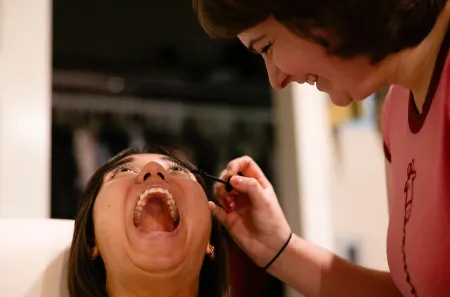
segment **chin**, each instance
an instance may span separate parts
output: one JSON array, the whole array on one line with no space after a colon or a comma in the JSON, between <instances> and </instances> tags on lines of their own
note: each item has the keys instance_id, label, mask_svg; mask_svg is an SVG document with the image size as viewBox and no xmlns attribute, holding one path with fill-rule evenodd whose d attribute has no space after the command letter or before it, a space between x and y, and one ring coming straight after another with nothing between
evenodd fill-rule
<instances>
[{"instance_id":1,"label":"chin","mask_svg":"<svg viewBox=\"0 0 450 297\"><path fill-rule=\"evenodd\" d=\"M153 273L176 273L181 264L187 257L188 249L179 248L186 246L188 242L187 229L185 222L182 219L176 229L170 232L159 231L153 232L140 232L131 221L128 225L127 235L128 243L128 256L135 266L146 272Z\"/></svg>"},{"instance_id":2,"label":"chin","mask_svg":"<svg viewBox=\"0 0 450 297\"><path fill-rule=\"evenodd\" d=\"M329 97L330 95L331 100L335 105L344 107L349 105L357 101L362 101L368 98L372 95L374 91L369 89L351 89L351 92L348 92L340 88L333 88L331 92L329 92Z\"/></svg>"},{"instance_id":3,"label":"chin","mask_svg":"<svg viewBox=\"0 0 450 297\"><path fill-rule=\"evenodd\" d=\"M348 92L343 89L336 84L327 79L323 78L319 78L317 82L316 83L316 88L320 91L326 93L330 98L334 105L344 107L349 105L354 101L354 97Z\"/></svg>"},{"instance_id":4,"label":"chin","mask_svg":"<svg viewBox=\"0 0 450 297\"><path fill-rule=\"evenodd\" d=\"M334 104L341 107L345 107L350 105L351 104L355 101L350 95L342 92L343 93L333 93L333 92L328 95L333 103Z\"/></svg>"},{"instance_id":5,"label":"chin","mask_svg":"<svg viewBox=\"0 0 450 297\"><path fill-rule=\"evenodd\" d=\"M140 255L131 255L132 259L131 260L133 264L138 270L147 273L145 274L159 275L163 276L167 278L175 276L182 274L181 271L185 265L182 265L183 261L186 256L180 257L171 255L167 256L157 256L153 257Z\"/></svg>"}]
</instances>

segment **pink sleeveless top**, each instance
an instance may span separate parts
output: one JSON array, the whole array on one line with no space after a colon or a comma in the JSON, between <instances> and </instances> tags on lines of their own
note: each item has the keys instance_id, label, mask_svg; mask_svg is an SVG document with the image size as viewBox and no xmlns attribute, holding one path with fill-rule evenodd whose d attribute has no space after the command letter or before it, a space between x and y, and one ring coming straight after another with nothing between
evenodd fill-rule
<instances>
[{"instance_id":1,"label":"pink sleeveless top","mask_svg":"<svg viewBox=\"0 0 450 297\"><path fill-rule=\"evenodd\" d=\"M386 100L383 113L383 134L385 154L391 165L393 185L390 209L391 209L387 243L388 262L393 279L404 297L450 297L450 291L450 93L450 29L445 38L436 62L435 69L424 105L423 112L419 114L409 90L399 86L392 86Z\"/></svg>"}]
</instances>

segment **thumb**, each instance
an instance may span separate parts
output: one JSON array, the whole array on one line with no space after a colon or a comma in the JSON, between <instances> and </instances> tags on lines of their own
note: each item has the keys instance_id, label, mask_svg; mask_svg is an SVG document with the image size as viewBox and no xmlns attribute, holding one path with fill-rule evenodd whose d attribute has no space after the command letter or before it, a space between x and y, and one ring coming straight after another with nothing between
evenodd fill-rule
<instances>
[{"instance_id":1,"label":"thumb","mask_svg":"<svg viewBox=\"0 0 450 297\"><path fill-rule=\"evenodd\" d=\"M241 176L233 176L230 181L231 184L239 193L244 194L249 198L251 204L255 207L261 206L262 203L266 201L265 193L262 187L258 181L254 178L245 177Z\"/></svg>"}]
</instances>

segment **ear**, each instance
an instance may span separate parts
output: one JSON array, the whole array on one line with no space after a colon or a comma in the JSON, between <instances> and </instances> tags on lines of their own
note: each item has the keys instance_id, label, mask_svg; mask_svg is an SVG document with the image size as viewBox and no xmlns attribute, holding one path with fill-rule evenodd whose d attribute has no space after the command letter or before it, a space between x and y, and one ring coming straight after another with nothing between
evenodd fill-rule
<instances>
[{"instance_id":1,"label":"ear","mask_svg":"<svg viewBox=\"0 0 450 297\"><path fill-rule=\"evenodd\" d=\"M206 248L206 254L211 258L209 259L214 259L215 257L215 248L209 241Z\"/></svg>"},{"instance_id":2,"label":"ear","mask_svg":"<svg viewBox=\"0 0 450 297\"><path fill-rule=\"evenodd\" d=\"M97 246L94 246L90 251L91 256L91 260L92 258L93 260L97 258L99 255L99 251Z\"/></svg>"}]
</instances>

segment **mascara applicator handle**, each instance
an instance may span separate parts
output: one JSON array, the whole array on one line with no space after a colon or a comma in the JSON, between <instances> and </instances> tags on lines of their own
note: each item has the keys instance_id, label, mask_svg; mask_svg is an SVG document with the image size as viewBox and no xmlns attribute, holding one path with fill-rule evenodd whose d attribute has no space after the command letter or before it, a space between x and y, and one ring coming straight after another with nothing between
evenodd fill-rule
<instances>
[{"instance_id":1,"label":"mascara applicator handle","mask_svg":"<svg viewBox=\"0 0 450 297\"><path fill-rule=\"evenodd\" d=\"M227 192L229 192L233 191L234 188L232 186L230 182L230 181L232 177L233 176L230 176L227 181L228 182L225 187ZM237 175L242 176L243 176L242 172L238 172Z\"/></svg>"}]
</instances>

